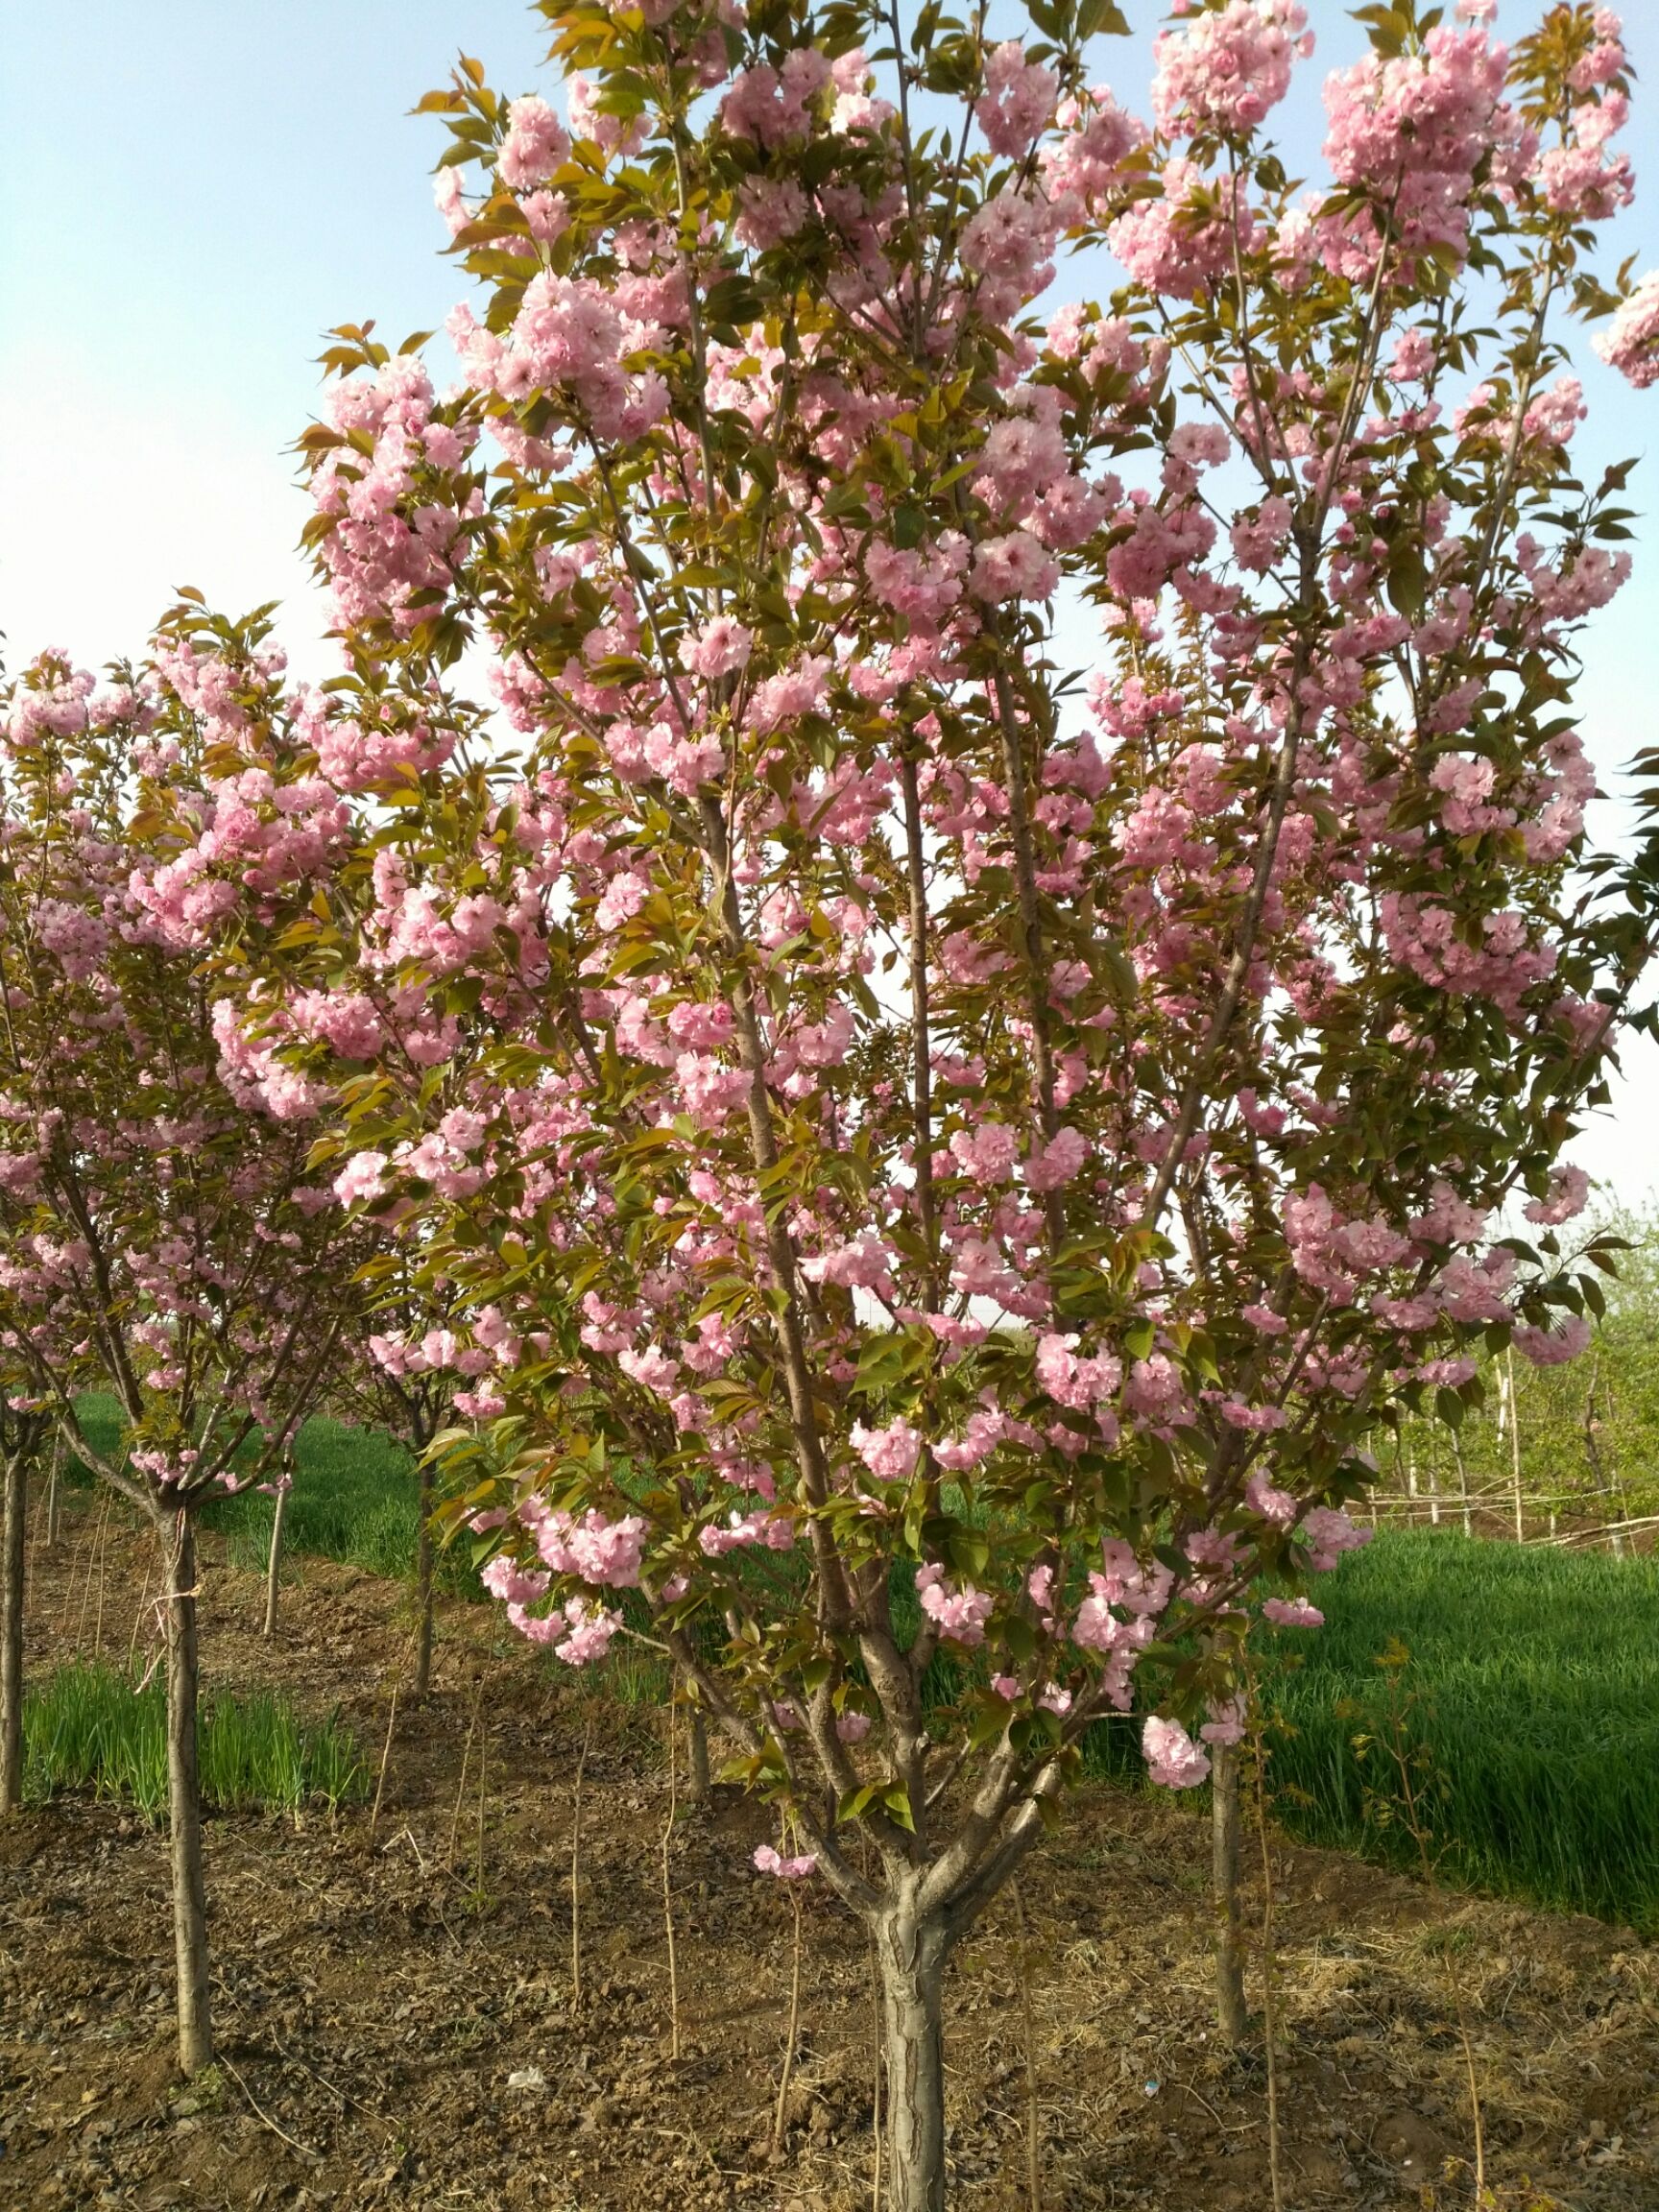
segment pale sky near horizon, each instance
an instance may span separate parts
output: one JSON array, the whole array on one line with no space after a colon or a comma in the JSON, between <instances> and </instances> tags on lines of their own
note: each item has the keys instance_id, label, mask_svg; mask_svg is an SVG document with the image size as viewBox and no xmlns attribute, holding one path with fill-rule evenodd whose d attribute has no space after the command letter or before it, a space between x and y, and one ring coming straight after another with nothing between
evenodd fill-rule
<instances>
[{"instance_id":1,"label":"pale sky near horizon","mask_svg":"<svg viewBox=\"0 0 1659 2212\"><path fill-rule=\"evenodd\" d=\"M306 511L288 447L319 406L318 352L328 325L373 317L387 343L439 325L465 289L430 201L439 127L407 112L463 50L480 58L497 90L552 90L543 20L522 0L274 0L255 10L214 0L63 0L49 8L0 0L0 133L9 171L0 222L0 624L11 667L53 644L92 664L141 651L151 623L182 583L230 611L280 599L279 633L300 673L325 675L334 663L297 540ZM1629 503L1641 509L1634 581L1591 628L1579 702L1588 743L1612 801L1592 824L1603 841L1626 831L1619 770L1640 746L1659 741L1659 389L1633 396L1579 337L1575 360L1592 412L1575 454L1586 478L1616 459L1638 456ZM1637 204L1604 228L1603 273L1633 255L1638 273L1659 265L1659 0L1637 0L1624 11L1638 90L1627 144L1638 167ZM1632 1043L1613 1108L1575 1144L1572 1156L1629 1202L1659 1185L1659 1046ZM1359 35L1334 0L1307 0L1318 44L1283 112L1290 166L1317 178L1321 79L1359 51ZM1166 11L1144 0L1121 0L1135 36L1097 41L1098 72L1132 110L1146 113L1150 42ZM1542 0L1500 0L1498 31L1513 38L1535 22Z\"/></svg>"}]
</instances>

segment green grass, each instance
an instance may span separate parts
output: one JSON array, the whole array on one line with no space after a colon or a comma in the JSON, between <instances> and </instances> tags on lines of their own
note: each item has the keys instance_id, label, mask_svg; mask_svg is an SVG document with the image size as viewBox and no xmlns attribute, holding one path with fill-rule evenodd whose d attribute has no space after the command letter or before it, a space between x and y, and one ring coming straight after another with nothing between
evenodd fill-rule
<instances>
[{"instance_id":1,"label":"green grass","mask_svg":"<svg viewBox=\"0 0 1659 2212\"><path fill-rule=\"evenodd\" d=\"M284 1541L287 1551L336 1559L393 1579L407 1578L412 1573L418 1528L418 1475L407 1450L381 1432L352 1430L324 1417L306 1422L298 1440L295 1479L285 1517ZM204 1510L204 1525L225 1534L232 1562L258 1571L268 1556L275 1500L252 1488L233 1497L214 1500ZM440 1588L477 1588L465 1551L440 1552L437 1572Z\"/></svg>"},{"instance_id":2,"label":"green grass","mask_svg":"<svg viewBox=\"0 0 1659 2212\"><path fill-rule=\"evenodd\" d=\"M165 1690L158 1675L140 1688L126 1675L105 1667L77 1663L59 1670L25 1695L25 1796L38 1800L65 1791L88 1790L97 1796L127 1798L154 1821L166 1811ZM199 1735L203 1801L216 1810L276 1810L292 1813L312 1802L332 1809L366 1795L372 1770L353 1740L332 1718L319 1724L302 1723L285 1703L269 1695L217 1693L204 1700Z\"/></svg>"},{"instance_id":3,"label":"green grass","mask_svg":"<svg viewBox=\"0 0 1659 2212\"><path fill-rule=\"evenodd\" d=\"M297 1442L295 1480L283 1527L285 1551L335 1559L392 1579L407 1578L413 1570L418 1525L418 1476L410 1455L400 1443L381 1431L352 1429L324 1416L304 1423ZM231 1563L249 1571L263 1572L268 1556L275 1503L273 1497L252 1487L233 1496L213 1497L202 1507L203 1526L225 1536ZM113 1400L90 1395L80 1402L80 1416L93 1447L112 1454L118 1445L119 1422ZM439 1590L480 1599L484 1596L464 1546L439 1551L436 1572ZM69 1479L92 1479L77 1467Z\"/></svg>"},{"instance_id":4,"label":"green grass","mask_svg":"<svg viewBox=\"0 0 1659 2212\"><path fill-rule=\"evenodd\" d=\"M1388 1671L1377 1664L1394 1638L1411 1654L1399 1681L1407 1701L1401 1731L1430 1781L1425 1806L1443 1874L1451 1879L1659 1932L1659 1563L1466 1540L1457 1534L1387 1534L1349 1560L1314 1593L1328 1620L1322 1632L1280 1632L1270 1649L1264 1695L1286 1726L1272 1737L1270 1782L1285 1824L1310 1840L1357 1848L1389 1863L1413 1864L1417 1848L1395 1817L1377 1818L1402 1796L1388 1750ZM1360 1757L1356 1737L1382 1737Z\"/></svg>"}]
</instances>

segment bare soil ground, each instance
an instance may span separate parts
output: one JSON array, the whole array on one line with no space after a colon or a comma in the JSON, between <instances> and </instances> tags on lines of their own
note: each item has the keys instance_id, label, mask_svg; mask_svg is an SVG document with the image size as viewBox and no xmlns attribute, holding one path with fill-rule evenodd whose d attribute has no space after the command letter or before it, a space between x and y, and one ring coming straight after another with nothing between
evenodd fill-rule
<instances>
[{"instance_id":1,"label":"bare soil ground","mask_svg":"<svg viewBox=\"0 0 1659 2212\"><path fill-rule=\"evenodd\" d=\"M207 1832L221 2066L188 2086L174 2072L164 1839L114 1803L56 1802L0 1829L0 2208L409 2207L455 2212L854 2212L872 2201L872 2003L858 1931L825 1895L806 1898L800 2032L781 2152L770 2148L792 1977L790 1898L747 1863L768 1816L730 1795L675 1822L667 1855L676 1924L682 2056L670 2059L661 1862L668 1790L661 1716L599 1701L500 1632L493 1612L457 1604L444 1615L434 1695L398 1708L374 1837L367 1807L337 1818L214 1817ZM1421 1889L1345 1857L1273 1843L1285 2049L1276 2071L1286 2209L1472 2204L1472 2129L1453 1977L1460 1979L1483 2112L1488 2177L1503 2206L1648 2212L1659 2206L1659 1956L1625 1932ZM1169 1800L1104 1789L1084 1792L1022 1880L1046 2211L1251 2212L1270 2204L1266 2066L1221 2050L1211 2029L1206 1823ZM275 1645L258 1636L262 1591L205 1540L203 1654L210 1681L277 1685L308 1711L341 1710L377 1761L409 1629L399 1589L334 1563L301 1561ZM1028 2205L1026 2039L1013 1904L1005 1898L953 1963L948 2027L952 2206L974 2212ZM147 1543L108 1521L102 1575L91 1573L98 1504L78 1500L55 1551L35 1551L30 1665L37 1669L94 1644L117 1661L154 1637ZM584 1740L581 2007L570 1988L572 1785ZM478 1684L483 1685L465 1796L456 1795Z\"/></svg>"}]
</instances>

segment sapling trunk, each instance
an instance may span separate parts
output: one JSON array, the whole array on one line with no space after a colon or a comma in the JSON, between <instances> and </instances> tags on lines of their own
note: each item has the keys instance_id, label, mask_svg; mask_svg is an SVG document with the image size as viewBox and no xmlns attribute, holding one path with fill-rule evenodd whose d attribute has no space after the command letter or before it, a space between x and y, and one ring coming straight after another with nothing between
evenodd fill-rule
<instances>
[{"instance_id":1,"label":"sapling trunk","mask_svg":"<svg viewBox=\"0 0 1659 2212\"><path fill-rule=\"evenodd\" d=\"M434 1483L434 1474L431 1465L423 1459L420 1469L416 1568L418 1619L414 1681L414 1695L424 1698L430 1687L434 1628L434 1547L431 1529Z\"/></svg>"},{"instance_id":2,"label":"sapling trunk","mask_svg":"<svg viewBox=\"0 0 1659 2212\"><path fill-rule=\"evenodd\" d=\"M943 1982L951 1938L944 1915L918 1911L913 1895L903 1893L877 1917L873 1931L881 1994L886 2083L887 2212L945 2212L945 2123L943 2036Z\"/></svg>"},{"instance_id":3,"label":"sapling trunk","mask_svg":"<svg viewBox=\"0 0 1659 2212\"><path fill-rule=\"evenodd\" d=\"M263 1633L268 1638L275 1634L277 1616L279 1584L286 1513L292 1480L285 1479L276 1490L266 1576L266 1599Z\"/></svg>"},{"instance_id":4,"label":"sapling trunk","mask_svg":"<svg viewBox=\"0 0 1659 2212\"><path fill-rule=\"evenodd\" d=\"M0 1528L0 1814L16 1813L22 1805L24 1616L26 1548L27 1460L19 1450L9 1455L5 1462L3 1525Z\"/></svg>"},{"instance_id":5,"label":"sapling trunk","mask_svg":"<svg viewBox=\"0 0 1659 2212\"><path fill-rule=\"evenodd\" d=\"M170 1855L176 1947L179 2056L181 2069L188 2077L212 2063L207 1934L198 1749L198 1667L196 1557L193 1523L186 1511L161 1514L157 1523L166 1577L167 1652L167 1748L170 1824Z\"/></svg>"},{"instance_id":6,"label":"sapling trunk","mask_svg":"<svg viewBox=\"0 0 1659 2212\"><path fill-rule=\"evenodd\" d=\"M882 2180L884 2161L882 2076L884 2059L884 2014L879 1975L873 1937L871 1944L872 1990L874 2008L872 2127L873 2142L872 2212L881 2212Z\"/></svg>"},{"instance_id":7,"label":"sapling trunk","mask_svg":"<svg viewBox=\"0 0 1659 2212\"><path fill-rule=\"evenodd\" d=\"M1212 1773L1213 1885L1216 1951L1216 2004L1219 2032L1230 2048L1238 2049L1245 2040L1247 2030L1239 1896L1239 1850L1240 1829L1239 1764L1237 1745L1217 1743L1214 1746Z\"/></svg>"}]
</instances>

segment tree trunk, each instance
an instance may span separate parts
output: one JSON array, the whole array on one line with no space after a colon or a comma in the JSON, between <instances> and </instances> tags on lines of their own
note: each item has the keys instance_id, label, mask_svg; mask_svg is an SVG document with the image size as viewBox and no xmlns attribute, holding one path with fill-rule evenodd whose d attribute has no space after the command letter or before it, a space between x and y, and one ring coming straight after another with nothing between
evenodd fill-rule
<instances>
[{"instance_id":1,"label":"tree trunk","mask_svg":"<svg viewBox=\"0 0 1659 2212\"><path fill-rule=\"evenodd\" d=\"M942 2012L943 1982L950 1942L943 1917L921 1918L910 1897L903 1897L877 1919L874 1933L881 1991L887 2099L887 2187L885 2212L943 2212L946 2203L944 2080Z\"/></svg>"},{"instance_id":2,"label":"tree trunk","mask_svg":"<svg viewBox=\"0 0 1659 2212\"><path fill-rule=\"evenodd\" d=\"M690 1716L688 1779L688 1798L694 1805L707 1805L710 1794L710 1766L706 1717L700 1707L693 1707Z\"/></svg>"},{"instance_id":3,"label":"tree trunk","mask_svg":"<svg viewBox=\"0 0 1659 2212\"><path fill-rule=\"evenodd\" d=\"M276 1491L267 1570L266 1601L263 1633L267 1638L274 1636L277 1616L279 1580L282 1558L285 1519L292 1479L292 1470L284 1466L283 1479Z\"/></svg>"},{"instance_id":4,"label":"tree trunk","mask_svg":"<svg viewBox=\"0 0 1659 2212\"><path fill-rule=\"evenodd\" d=\"M170 1823L170 1853L176 1945L180 2067L188 2077L212 2063L213 2052L209 2011L209 1974L198 1752L198 1670L195 1542L193 1526L186 1511L162 1516L159 1531L167 1582L167 1742Z\"/></svg>"},{"instance_id":5,"label":"tree trunk","mask_svg":"<svg viewBox=\"0 0 1659 2212\"><path fill-rule=\"evenodd\" d=\"M1239 1907L1239 1773L1238 1746L1218 1743L1213 1747L1212 1792L1214 1905L1216 1936L1216 2001L1219 2031L1228 2046L1236 2050L1245 2042L1248 2024L1244 1986L1243 1949Z\"/></svg>"},{"instance_id":6,"label":"tree trunk","mask_svg":"<svg viewBox=\"0 0 1659 2212\"><path fill-rule=\"evenodd\" d=\"M1467 1468L1456 1434L1453 1432L1452 1444L1458 1478L1463 1527L1465 1538L1472 1538L1474 1532L1471 1497Z\"/></svg>"},{"instance_id":7,"label":"tree trunk","mask_svg":"<svg viewBox=\"0 0 1659 2212\"><path fill-rule=\"evenodd\" d=\"M1507 1408L1509 1427L1515 1540L1519 1543L1525 1543L1522 1464L1513 1354L1511 1349L1506 1352L1503 1382L1503 1390Z\"/></svg>"},{"instance_id":8,"label":"tree trunk","mask_svg":"<svg viewBox=\"0 0 1659 2212\"><path fill-rule=\"evenodd\" d=\"M22 1806L24 1613L26 1544L27 1459L20 1450L8 1456L4 1469L3 1528L0 1532L0 1814L17 1813Z\"/></svg>"},{"instance_id":9,"label":"tree trunk","mask_svg":"<svg viewBox=\"0 0 1659 2212\"><path fill-rule=\"evenodd\" d=\"M414 1695L424 1697L429 1692L434 1631L434 1549L430 1522L433 1505L434 1474L430 1463L423 1460L420 1468L419 1515L416 1561L418 1619Z\"/></svg>"}]
</instances>

